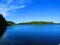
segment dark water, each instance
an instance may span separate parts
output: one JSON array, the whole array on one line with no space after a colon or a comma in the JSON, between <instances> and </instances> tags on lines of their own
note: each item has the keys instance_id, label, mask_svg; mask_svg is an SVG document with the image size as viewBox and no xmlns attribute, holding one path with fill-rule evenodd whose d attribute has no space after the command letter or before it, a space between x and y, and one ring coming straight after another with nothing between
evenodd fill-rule
<instances>
[{"instance_id":1,"label":"dark water","mask_svg":"<svg viewBox=\"0 0 60 45\"><path fill-rule=\"evenodd\" d=\"M60 43L60 25L58 24L59 25L56 24L54 25L25 25L13 26L9 26L2 38L1 40L0 38L0 45L59 45Z\"/></svg>"}]
</instances>

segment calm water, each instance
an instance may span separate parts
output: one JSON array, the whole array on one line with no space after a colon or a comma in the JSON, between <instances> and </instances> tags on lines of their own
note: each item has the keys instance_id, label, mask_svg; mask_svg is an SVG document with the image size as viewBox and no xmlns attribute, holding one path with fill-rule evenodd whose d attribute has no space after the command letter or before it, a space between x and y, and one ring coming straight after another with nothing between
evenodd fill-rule
<instances>
[{"instance_id":1,"label":"calm water","mask_svg":"<svg viewBox=\"0 0 60 45\"><path fill-rule=\"evenodd\" d=\"M56 45L60 44L60 25L54 24L56 25L23 25L13 26L9 26L2 38L1 40L0 38L0 45Z\"/></svg>"}]
</instances>

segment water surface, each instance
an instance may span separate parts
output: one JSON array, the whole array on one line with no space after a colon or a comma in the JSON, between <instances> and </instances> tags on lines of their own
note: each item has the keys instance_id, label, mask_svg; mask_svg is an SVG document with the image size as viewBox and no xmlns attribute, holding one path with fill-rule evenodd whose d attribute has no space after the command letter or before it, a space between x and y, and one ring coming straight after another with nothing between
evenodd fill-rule
<instances>
[{"instance_id":1,"label":"water surface","mask_svg":"<svg viewBox=\"0 0 60 45\"><path fill-rule=\"evenodd\" d=\"M5 33L0 41L0 45L58 45L60 42L60 24L51 25L53 24L49 25L23 25L13 26L9 26Z\"/></svg>"}]
</instances>

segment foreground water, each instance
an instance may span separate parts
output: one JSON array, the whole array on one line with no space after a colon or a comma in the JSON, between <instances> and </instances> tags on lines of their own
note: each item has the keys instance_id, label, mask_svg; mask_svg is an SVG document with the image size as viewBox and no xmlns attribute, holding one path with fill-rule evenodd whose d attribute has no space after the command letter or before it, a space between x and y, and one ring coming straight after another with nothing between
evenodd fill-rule
<instances>
[{"instance_id":1,"label":"foreground water","mask_svg":"<svg viewBox=\"0 0 60 45\"><path fill-rule=\"evenodd\" d=\"M9 26L2 38L1 40L0 38L0 45L59 45L60 43L60 25L58 24L59 25L56 24L54 25L23 25L13 26Z\"/></svg>"}]
</instances>

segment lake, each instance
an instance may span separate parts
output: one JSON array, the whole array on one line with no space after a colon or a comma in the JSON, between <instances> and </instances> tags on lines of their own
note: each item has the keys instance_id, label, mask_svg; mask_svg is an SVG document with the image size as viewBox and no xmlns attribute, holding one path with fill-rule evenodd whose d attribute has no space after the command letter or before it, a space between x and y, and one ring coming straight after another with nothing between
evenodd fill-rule
<instances>
[{"instance_id":1,"label":"lake","mask_svg":"<svg viewBox=\"0 0 60 45\"><path fill-rule=\"evenodd\" d=\"M1 40L0 38L0 45L59 45L60 43L60 24L52 24L48 25L22 25L12 26L8 26L6 31L3 36Z\"/></svg>"}]
</instances>

